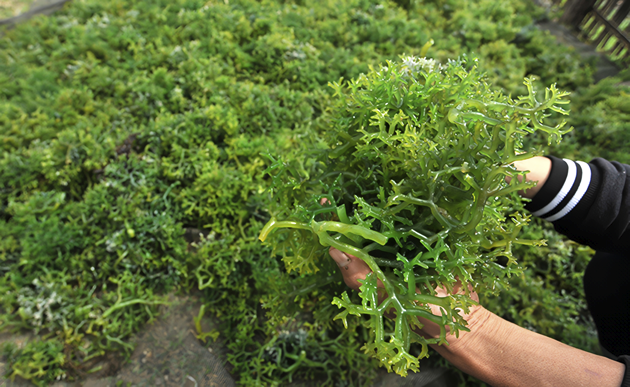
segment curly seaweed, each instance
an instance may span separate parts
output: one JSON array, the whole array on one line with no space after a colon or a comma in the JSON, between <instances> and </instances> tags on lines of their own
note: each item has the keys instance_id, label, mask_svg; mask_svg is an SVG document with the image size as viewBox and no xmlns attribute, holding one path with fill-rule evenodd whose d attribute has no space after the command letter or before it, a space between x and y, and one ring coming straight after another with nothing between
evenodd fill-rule
<instances>
[{"instance_id":1,"label":"curly seaweed","mask_svg":"<svg viewBox=\"0 0 630 387\"><path fill-rule=\"evenodd\" d=\"M545 119L553 112L569 114L561 107L569 102L554 84L542 93L535 90L532 77L524 80L528 95L513 99L492 88L478 70L475 61L464 57L443 65L431 59L402 56L400 61L387 63L351 81L331 83L336 100L331 128L323 134L328 148L313 150L302 157L270 158L272 162L266 173L272 177L272 217L260 234L260 239L270 244L282 256L288 270L305 275L320 275L329 246L363 259L373 272L360 285L361 304L353 303L345 291L332 302L343 310L336 316L346 324L349 315L368 317L372 336L362 349L378 359L388 370L404 376L408 370L417 371L419 360L427 355L429 344L447 345L447 329L456 335L468 329L458 310L466 311L474 303L469 293L438 297L434 288L442 285L450 291L458 280L479 292L496 292L500 285L507 284L511 275L522 270L512 252L513 245L543 245L544 241L518 238L519 232L531 220L523 211L515 192L534 186L521 178L525 172L516 171L511 163L541 154L522 150L524 136L541 130L555 144L568 132L563 122L555 126L544 125ZM422 326L417 317L422 317L441 325L440 338L426 339L414 330ZM393 331L386 331L385 313L395 311ZM434 316L427 304L439 305L443 314ZM409 350L414 342L422 346L418 357ZM377 279L381 280L385 292L378 294Z\"/></svg>"}]
</instances>

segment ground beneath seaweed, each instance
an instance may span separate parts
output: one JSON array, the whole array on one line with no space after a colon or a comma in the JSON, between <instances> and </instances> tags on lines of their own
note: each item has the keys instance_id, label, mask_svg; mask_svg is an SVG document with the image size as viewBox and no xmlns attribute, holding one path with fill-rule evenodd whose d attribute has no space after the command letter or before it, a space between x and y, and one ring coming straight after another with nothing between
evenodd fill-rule
<instances>
[{"instance_id":1,"label":"ground beneath seaweed","mask_svg":"<svg viewBox=\"0 0 630 387\"><path fill-rule=\"evenodd\" d=\"M133 338L136 347L129 361L125 363L119 358L114 356L103 359L97 366L102 366L101 370L77 382L68 382L62 381L54 383L53 387L88 386L100 387L117 386L141 386L188 387L203 386L214 387L235 385L233 379L223 366L222 362L214 351L221 347L220 342L207 347L196 338L193 317L197 315L201 304L196 297L184 297L170 296L170 305L162 308L159 318L153 323L146 326L144 330ZM0 338L0 345L9 340L21 346L29 339L29 335L13 335L3 334ZM14 381L4 380L2 386L31 386L32 384L17 377ZM206 320L205 332L213 328ZM5 366L0 362L0 373Z\"/></svg>"},{"instance_id":2,"label":"ground beneath seaweed","mask_svg":"<svg viewBox=\"0 0 630 387\"><path fill-rule=\"evenodd\" d=\"M196 296L179 296L171 295L169 306L163 306L160 315L155 322L147 325L144 330L133 338L136 347L129 361L124 364L120 358L114 357L105 358L98 366L102 366L101 370L78 381L73 382L61 381L54 383L51 387L111 387L118 386L209 387L235 386L234 380L224 366L225 348L220 339L206 344L197 339L193 317L198 315L201 303ZM434 387L451 387L455 381L454 376L444 368L429 368L421 364L422 373L411 375L405 379L394 374L381 373L373 385L375 387L395 386ZM4 342L11 341L19 346L25 344L32 336L27 334L13 335L3 333L0 337L0 347ZM34 384L17 377L13 381L4 379L0 385L10 387L30 387ZM206 317L202 323L202 328L205 333L217 327ZM290 387L315 387L318 383L293 383ZM4 374L6 364L0 362L0 374Z\"/></svg>"}]
</instances>

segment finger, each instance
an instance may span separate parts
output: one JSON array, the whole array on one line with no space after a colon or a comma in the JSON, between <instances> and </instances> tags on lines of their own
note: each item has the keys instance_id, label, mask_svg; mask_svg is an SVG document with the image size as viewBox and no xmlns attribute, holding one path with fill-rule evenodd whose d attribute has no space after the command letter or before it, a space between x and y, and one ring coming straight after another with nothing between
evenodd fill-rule
<instances>
[{"instance_id":1,"label":"finger","mask_svg":"<svg viewBox=\"0 0 630 387\"><path fill-rule=\"evenodd\" d=\"M335 248L331 247L329 250L330 255L340 268L348 270L347 269L347 267L352 261L349 255L346 254Z\"/></svg>"},{"instance_id":2,"label":"finger","mask_svg":"<svg viewBox=\"0 0 630 387\"><path fill-rule=\"evenodd\" d=\"M449 295L462 294L466 293L464 289L463 284L460 278L456 276L456 282L449 293L448 289L444 286L440 286L435 288L436 294L439 297L448 297ZM468 313L466 313L460 308L456 308L457 313L465 319L463 320L468 320L470 314L479 306L473 305L468 308ZM468 283L467 285L469 297L475 302L479 302L479 297L472 284ZM442 309L436 305L430 304L429 305L433 314L438 316L442 315ZM449 330L447 327L447 333Z\"/></svg>"},{"instance_id":3,"label":"finger","mask_svg":"<svg viewBox=\"0 0 630 387\"><path fill-rule=\"evenodd\" d=\"M364 280L371 271L368 265L361 259L355 256L347 254L337 249L331 247L329 251L330 255L340 268L345 282L348 286L356 290L358 290L361 284L358 280ZM380 286L382 287L382 284L379 279Z\"/></svg>"}]
</instances>

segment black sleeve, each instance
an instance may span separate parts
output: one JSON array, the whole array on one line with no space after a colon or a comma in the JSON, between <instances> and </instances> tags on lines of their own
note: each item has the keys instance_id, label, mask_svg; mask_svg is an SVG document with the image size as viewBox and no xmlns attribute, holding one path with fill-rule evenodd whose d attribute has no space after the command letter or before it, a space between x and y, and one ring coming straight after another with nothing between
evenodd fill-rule
<instances>
[{"instance_id":1,"label":"black sleeve","mask_svg":"<svg viewBox=\"0 0 630 387\"><path fill-rule=\"evenodd\" d=\"M547 156L552 162L551 172L545 184L531 202L527 203L526 208L535 215L551 222L558 232L579 243L587 245L598 251L630 256L630 165L607 161L597 157L589 163Z\"/></svg>"},{"instance_id":2,"label":"black sleeve","mask_svg":"<svg viewBox=\"0 0 630 387\"><path fill-rule=\"evenodd\" d=\"M625 373L622 382L621 387L630 387L630 356L628 355L623 355L618 358L617 361L624 363L625 363L626 367Z\"/></svg>"}]
</instances>

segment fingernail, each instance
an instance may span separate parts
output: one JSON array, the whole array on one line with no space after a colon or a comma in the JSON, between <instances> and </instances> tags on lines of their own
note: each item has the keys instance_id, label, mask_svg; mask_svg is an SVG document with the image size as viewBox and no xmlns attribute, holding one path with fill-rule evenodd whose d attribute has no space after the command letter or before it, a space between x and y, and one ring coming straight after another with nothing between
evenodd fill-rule
<instances>
[{"instance_id":1,"label":"fingernail","mask_svg":"<svg viewBox=\"0 0 630 387\"><path fill-rule=\"evenodd\" d=\"M335 249L331 249L330 251L330 255L340 267L346 267L350 261L350 258L344 253L339 250Z\"/></svg>"}]
</instances>

